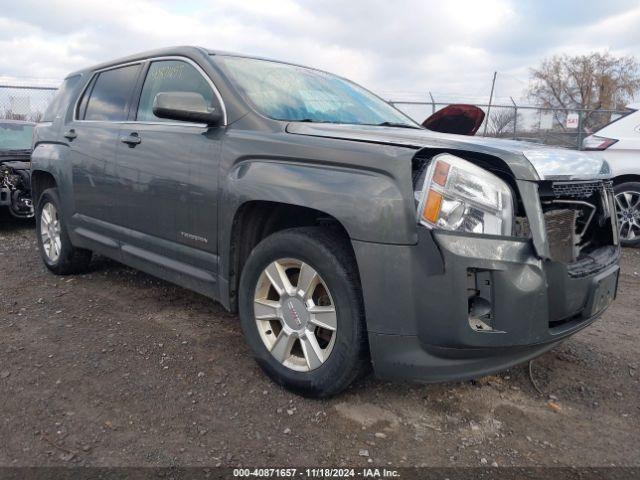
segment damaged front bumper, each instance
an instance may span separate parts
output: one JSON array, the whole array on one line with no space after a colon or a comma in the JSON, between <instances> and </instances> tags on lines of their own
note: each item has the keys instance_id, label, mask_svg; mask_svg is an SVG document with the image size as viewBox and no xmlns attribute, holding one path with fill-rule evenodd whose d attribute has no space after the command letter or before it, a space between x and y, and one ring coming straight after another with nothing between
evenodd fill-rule
<instances>
[{"instance_id":1,"label":"damaged front bumper","mask_svg":"<svg viewBox=\"0 0 640 480\"><path fill-rule=\"evenodd\" d=\"M354 247L359 265L365 303L371 355L375 371L380 377L431 382L473 378L501 370L539 355L563 339L588 325L602 313L613 299L617 286L619 248L606 246L598 250L600 266L586 275L575 276L567 265L540 257L529 240L471 235L431 230L419 227L419 242L413 246L385 245L354 241Z\"/></svg>"}]
</instances>

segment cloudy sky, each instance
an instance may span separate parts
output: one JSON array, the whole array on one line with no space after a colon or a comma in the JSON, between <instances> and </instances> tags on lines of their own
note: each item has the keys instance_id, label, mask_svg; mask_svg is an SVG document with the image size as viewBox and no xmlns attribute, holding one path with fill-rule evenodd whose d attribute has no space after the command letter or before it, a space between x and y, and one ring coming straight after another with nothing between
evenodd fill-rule
<instances>
[{"instance_id":1,"label":"cloudy sky","mask_svg":"<svg viewBox=\"0 0 640 480\"><path fill-rule=\"evenodd\" d=\"M174 1L130 0L50 0L46 1L0 0L0 76L60 79L68 72L91 64L143 50L178 44L191 44L276 58L319 67L349 77L387 97L420 96L431 90L440 99L488 97L493 70L498 72L497 97L519 96L527 85L529 69L546 56L556 53L580 53L607 49L616 54L640 55L640 0L485 0L280 0L192 0Z\"/></svg>"}]
</instances>

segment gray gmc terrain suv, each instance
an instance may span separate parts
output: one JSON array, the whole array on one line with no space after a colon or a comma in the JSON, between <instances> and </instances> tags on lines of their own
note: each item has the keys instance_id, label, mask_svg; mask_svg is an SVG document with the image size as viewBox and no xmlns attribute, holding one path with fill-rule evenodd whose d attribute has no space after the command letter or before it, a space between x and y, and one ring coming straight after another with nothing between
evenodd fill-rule
<instances>
[{"instance_id":1,"label":"gray gmc terrain suv","mask_svg":"<svg viewBox=\"0 0 640 480\"><path fill-rule=\"evenodd\" d=\"M531 359L593 322L616 296L619 251L616 219L608 166L604 161L575 152L520 143L443 134L427 130L373 94L348 80L312 68L192 47L182 47L144 53L69 74L50 110L52 119L35 127L32 161L32 193L36 209L37 235L43 260L55 274L71 274L88 266L92 251L206 295L239 314L245 337L259 364L273 380L301 394L320 397L336 394L371 366L380 377L431 382L478 377Z\"/></svg>"}]
</instances>

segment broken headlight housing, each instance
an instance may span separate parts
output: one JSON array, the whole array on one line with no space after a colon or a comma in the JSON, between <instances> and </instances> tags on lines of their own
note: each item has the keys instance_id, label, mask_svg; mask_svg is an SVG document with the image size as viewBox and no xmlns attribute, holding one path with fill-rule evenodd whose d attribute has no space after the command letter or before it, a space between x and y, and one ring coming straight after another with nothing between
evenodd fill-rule
<instances>
[{"instance_id":1,"label":"broken headlight housing","mask_svg":"<svg viewBox=\"0 0 640 480\"><path fill-rule=\"evenodd\" d=\"M427 227L469 233L499 235L512 235L513 223L513 199L510 187L500 178L484 169L453 155L444 153L434 157L427 170L418 205L418 221Z\"/></svg>"}]
</instances>

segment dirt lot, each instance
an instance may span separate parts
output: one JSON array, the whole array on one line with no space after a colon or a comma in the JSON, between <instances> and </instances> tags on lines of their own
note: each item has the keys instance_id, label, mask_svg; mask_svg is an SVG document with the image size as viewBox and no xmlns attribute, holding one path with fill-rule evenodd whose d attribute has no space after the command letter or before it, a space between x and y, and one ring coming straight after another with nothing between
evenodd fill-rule
<instances>
[{"instance_id":1,"label":"dirt lot","mask_svg":"<svg viewBox=\"0 0 640 480\"><path fill-rule=\"evenodd\" d=\"M539 395L530 382L527 365L472 382L426 386L387 384L368 377L337 398L327 401L304 400L273 385L254 364L244 343L236 318L208 299L101 258L94 261L92 271L86 275L61 278L48 273L38 257L32 223L0 219L0 465L195 466L364 466L372 464L381 466L574 465L579 466L640 465L640 325L639 321L640 249L624 251L618 300L600 321L534 362L533 375L544 395Z\"/></svg>"}]
</instances>

